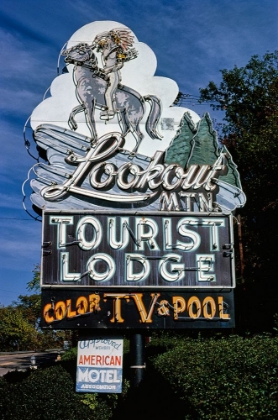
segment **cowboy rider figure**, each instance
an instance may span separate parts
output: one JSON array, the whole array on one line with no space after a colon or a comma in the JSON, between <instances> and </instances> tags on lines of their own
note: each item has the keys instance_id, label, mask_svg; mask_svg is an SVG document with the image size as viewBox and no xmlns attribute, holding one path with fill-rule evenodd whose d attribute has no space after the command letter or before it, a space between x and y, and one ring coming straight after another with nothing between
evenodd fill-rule
<instances>
[{"instance_id":1,"label":"cowboy rider figure","mask_svg":"<svg viewBox=\"0 0 278 420\"><path fill-rule=\"evenodd\" d=\"M117 112L115 96L115 92L121 81L121 77L120 70L123 66L125 62L136 58L138 54L134 48L131 48L133 44L133 37L128 30L122 29L115 29L110 31L101 33L96 36L93 42L93 46L97 49L97 52L101 52L101 55L103 67L100 72L104 74L105 79L107 79L107 87L105 93L106 109L100 113L100 118L106 120L112 119Z\"/></svg>"}]
</instances>

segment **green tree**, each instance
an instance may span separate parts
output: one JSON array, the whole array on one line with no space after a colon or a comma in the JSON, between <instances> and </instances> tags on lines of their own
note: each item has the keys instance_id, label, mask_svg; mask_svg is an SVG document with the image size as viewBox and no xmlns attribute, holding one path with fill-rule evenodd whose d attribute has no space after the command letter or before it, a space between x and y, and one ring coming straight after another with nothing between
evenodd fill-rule
<instances>
[{"instance_id":1,"label":"green tree","mask_svg":"<svg viewBox=\"0 0 278 420\"><path fill-rule=\"evenodd\" d=\"M34 268L32 272L33 272L33 279L27 283L27 289L30 291L40 292L40 267L37 263Z\"/></svg>"},{"instance_id":2,"label":"green tree","mask_svg":"<svg viewBox=\"0 0 278 420\"><path fill-rule=\"evenodd\" d=\"M69 331L43 330L40 329L41 305L40 278L40 268L37 264L33 271L33 279L27 283L27 290L36 292L30 295L19 295L18 299L8 306L0 308L0 350L4 351L46 349L46 348L61 347L64 340L70 340L71 335Z\"/></svg>"},{"instance_id":3,"label":"green tree","mask_svg":"<svg viewBox=\"0 0 278 420\"><path fill-rule=\"evenodd\" d=\"M25 317L23 311L15 307L9 306L0 308L0 348L2 351L23 350L27 350L36 348L37 338L37 333L35 329L28 321Z\"/></svg>"},{"instance_id":4,"label":"green tree","mask_svg":"<svg viewBox=\"0 0 278 420\"><path fill-rule=\"evenodd\" d=\"M30 295L19 295L18 300L13 302L13 306L21 310L24 315L26 319L36 330L39 326L39 322L41 314L41 304L40 281L40 269L39 265L36 265L33 270L33 279L27 283L27 290L36 292Z\"/></svg>"},{"instance_id":5,"label":"green tree","mask_svg":"<svg viewBox=\"0 0 278 420\"><path fill-rule=\"evenodd\" d=\"M254 307L258 304L256 312L259 315L255 322L262 320L267 313L268 317L273 316L275 301L278 297L278 290L276 278L276 260L278 237L278 130L278 51L266 53L262 58L256 55L252 57L245 67L235 67L231 70L222 70L222 80L219 85L211 81L206 88L200 89L201 101L210 101L214 110L222 110L225 114L220 135L220 140L229 150L238 166L241 177L243 189L247 197L247 202L244 208L240 210L244 256L244 267L241 260L241 282L251 303L252 298ZM262 312L258 313L259 308Z\"/></svg>"}]
</instances>

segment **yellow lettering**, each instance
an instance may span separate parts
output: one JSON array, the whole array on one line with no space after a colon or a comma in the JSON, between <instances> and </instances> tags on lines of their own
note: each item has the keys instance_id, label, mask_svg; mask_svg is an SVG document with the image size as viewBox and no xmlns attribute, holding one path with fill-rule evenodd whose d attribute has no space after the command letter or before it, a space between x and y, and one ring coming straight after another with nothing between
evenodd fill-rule
<instances>
[{"instance_id":1,"label":"yellow lettering","mask_svg":"<svg viewBox=\"0 0 278 420\"><path fill-rule=\"evenodd\" d=\"M189 317L194 319L199 318L199 317L201 314L201 303L197 296L192 296L188 301L188 311ZM197 307L196 308L196 312L193 311L193 306Z\"/></svg>"},{"instance_id":2,"label":"yellow lettering","mask_svg":"<svg viewBox=\"0 0 278 420\"><path fill-rule=\"evenodd\" d=\"M52 304L50 303L48 304L46 304L43 310L44 318L47 323L55 322L54 321L54 317L49 314L52 312Z\"/></svg>"},{"instance_id":3,"label":"yellow lettering","mask_svg":"<svg viewBox=\"0 0 278 420\"><path fill-rule=\"evenodd\" d=\"M159 293L155 293L151 294L152 300L150 309L148 313L147 312L143 303L142 298L143 294L141 293L136 293L131 295L134 301L139 312L140 318L141 316L141 321L139 322L148 323L152 323L152 318L151 318L153 313L155 304L157 300L160 295Z\"/></svg>"},{"instance_id":4,"label":"yellow lettering","mask_svg":"<svg viewBox=\"0 0 278 420\"><path fill-rule=\"evenodd\" d=\"M169 302L166 300L161 300L159 303L159 308L157 310L158 314L162 316L168 316L170 315L169 306Z\"/></svg>"},{"instance_id":5,"label":"yellow lettering","mask_svg":"<svg viewBox=\"0 0 278 420\"><path fill-rule=\"evenodd\" d=\"M65 318L67 311L67 310L65 302L61 301L59 301L55 304L55 308L56 320L61 320Z\"/></svg>"},{"instance_id":6,"label":"yellow lettering","mask_svg":"<svg viewBox=\"0 0 278 420\"><path fill-rule=\"evenodd\" d=\"M100 311L101 309L99 305L100 300L100 296L96 294L90 294L89 297L89 311L92 312L96 311Z\"/></svg>"},{"instance_id":7,"label":"yellow lettering","mask_svg":"<svg viewBox=\"0 0 278 420\"><path fill-rule=\"evenodd\" d=\"M124 320L121 315L121 299L126 298L127 300L129 296L127 294L107 293L105 295L104 293L104 298L106 297L110 297L114 298L113 301L113 318L111 318L110 322L113 323L117 322L118 323L122 323L125 321Z\"/></svg>"},{"instance_id":8,"label":"yellow lettering","mask_svg":"<svg viewBox=\"0 0 278 420\"><path fill-rule=\"evenodd\" d=\"M203 313L205 318L210 319L214 318L214 317L216 313L216 305L214 299L211 297L209 296L205 298L203 302ZM208 307L210 308L208 311Z\"/></svg>"},{"instance_id":9,"label":"yellow lettering","mask_svg":"<svg viewBox=\"0 0 278 420\"><path fill-rule=\"evenodd\" d=\"M83 314L87 313L88 309L88 303L87 299L83 296L79 296L81 297L78 297L76 303L77 313L79 314Z\"/></svg>"},{"instance_id":10,"label":"yellow lettering","mask_svg":"<svg viewBox=\"0 0 278 420\"><path fill-rule=\"evenodd\" d=\"M186 303L185 299L179 296L173 296L172 301L173 301L174 311L174 319L177 320L178 318L178 314L185 311L186 307Z\"/></svg>"},{"instance_id":11,"label":"yellow lettering","mask_svg":"<svg viewBox=\"0 0 278 420\"><path fill-rule=\"evenodd\" d=\"M219 315L221 319L230 319L230 315L225 313L224 312L224 306L223 297L221 296L219 296L218 299Z\"/></svg>"},{"instance_id":12,"label":"yellow lettering","mask_svg":"<svg viewBox=\"0 0 278 420\"><path fill-rule=\"evenodd\" d=\"M76 311L72 311L71 306L71 299L67 299L69 300L66 300L67 311L67 315L69 318L77 316L76 315Z\"/></svg>"}]
</instances>

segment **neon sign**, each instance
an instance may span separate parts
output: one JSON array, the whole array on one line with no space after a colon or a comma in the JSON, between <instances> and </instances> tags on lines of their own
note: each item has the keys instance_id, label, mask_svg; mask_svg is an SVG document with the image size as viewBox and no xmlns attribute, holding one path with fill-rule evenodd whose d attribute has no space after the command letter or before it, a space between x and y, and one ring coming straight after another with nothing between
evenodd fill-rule
<instances>
[{"instance_id":1,"label":"neon sign","mask_svg":"<svg viewBox=\"0 0 278 420\"><path fill-rule=\"evenodd\" d=\"M87 289L76 291L57 289L54 290L46 290L43 295L42 326L62 329L73 328L89 328L124 329L128 328L145 329L170 329L201 328L205 326L209 328L230 328L234 326L234 313L233 294L231 290L214 292L209 291L193 292L161 290L160 292L129 292L100 290L96 293L92 293Z\"/></svg>"},{"instance_id":2,"label":"neon sign","mask_svg":"<svg viewBox=\"0 0 278 420\"><path fill-rule=\"evenodd\" d=\"M241 186L239 174L228 149L219 143L209 115L205 114L202 118L192 110L174 105L179 92L176 82L168 78L156 76L156 56L149 46L139 41L131 29L117 22L103 21L88 24L76 31L62 49L59 59L63 61L63 71L52 82L48 95L34 110L30 118L34 142L39 155L23 186L25 198L27 186L31 187L31 207L43 217L42 270L41 283L44 306L43 319L44 326L59 323L59 328L69 328L69 323L76 328L112 328L119 325L124 327L183 328L199 328L212 321L217 328L233 326L233 289L235 285L234 250L232 220L233 211L245 205L246 198ZM89 370L81 370L83 377L91 383Z\"/></svg>"},{"instance_id":3,"label":"neon sign","mask_svg":"<svg viewBox=\"0 0 278 420\"><path fill-rule=\"evenodd\" d=\"M208 215L197 216L193 214L175 212L164 214L160 212L140 213L126 212L112 215L107 212L91 213L87 212L55 212L45 211L44 216L44 253L42 263L42 287L50 286L61 287L79 287L90 286L96 289L100 287L157 288L231 288L235 287L233 264L233 237L230 217L222 215Z\"/></svg>"}]
</instances>

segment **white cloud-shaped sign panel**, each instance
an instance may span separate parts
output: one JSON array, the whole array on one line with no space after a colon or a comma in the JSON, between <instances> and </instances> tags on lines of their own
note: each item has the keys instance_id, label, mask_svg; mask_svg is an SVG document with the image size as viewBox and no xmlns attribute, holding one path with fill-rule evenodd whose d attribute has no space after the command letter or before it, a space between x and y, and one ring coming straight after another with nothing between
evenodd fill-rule
<instances>
[{"instance_id":1,"label":"white cloud-shaped sign panel","mask_svg":"<svg viewBox=\"0 0 278 420\"><path fill-rule=\"evenodd\" d=\"M135 92L136 97L132 97L133 102L136 102L137 97L144 102L144 113L140 117L139 128L143 136L137 151L148 156L152 156L156 150L165 150L169 145L175 132L179 127L181 119L185 112L189 112L194 122L198 122L200 118L195 112L185 108L172 106L179 92L177 83L169 78L154 76L157 65L155 54L145 43L139 42L133 32L128 28L120 23L108 21L94 22L86 25L73 34L66 46L67 50L81 44L91 46L98 35L116 29L127 31L129 36L133 37L131 47L127 47L127 53L132 49L136 49L136 57L120 63L121 69L108 73L108 79L116 73L121 85L126 87L127 91L118 92L118 96L122 95L124 101L129 92ZM75 64L68 64L68 73L58 76L52 83L50 91L51 96L38 105L33 112L31 118L31 125L34 131L40 124L53 124L70 129L68 122L71 111L80 104L76 82L76 68ZM107 133L120 130L122 115L117 111L109 120L100 117L101 110L97 104L93 117L96 127L97 137ZM151 102L143 98L150 96L158 98L160 109L160 113L156 128L159 138L151 138L145 128L150 111ZM111 60L112 66L116 66L117 57L110 59L112 54L104 63L106 51L94 48L93 53L97 60L97 66L103 68L108 67ZM91 135L86 118L85 112L78 112L75 117L78 127L75 131L87 136ZM132 151L135 147L138 135L132 126L125 138L125 149ZM86 88L92 90L92 101L94 90L101 90L99 81L95 78L96 84L92 83L92 80L88 81ZM105 107L105 83L103 83L103 104ZM115 95L115 88L111 95Z\"/></svg>"},{"instance_id":2,"label":"white cloud-shaped sign panel","mask_svg":"<svg viewBox=\"0 0 278 420\"><path fill-rule=\"evenodd\" d=\"M208 113L201 119L194 111L173 105L179 91L176 82L168 78L155 76L157 62L154 52L145 44L139 41L131 30L118 22L102 21L88 24L74 33L62 50L61 59L65 61L67 71L55 78L51 85L50 96L37 106L31 116L31 125L34 132L33 136L47 163L39 163L32 167L34 176L30 181L32 191L31 200L36 209L92 209L131 208L135 209L198 212L223 212L228 213L245 204L245 196L241 189L239 174L228 150L219 145Z\"/></svg>"}]
</instances>

